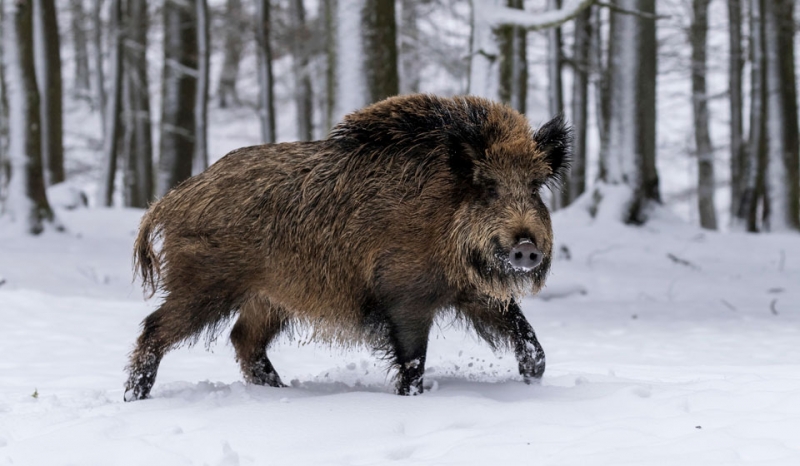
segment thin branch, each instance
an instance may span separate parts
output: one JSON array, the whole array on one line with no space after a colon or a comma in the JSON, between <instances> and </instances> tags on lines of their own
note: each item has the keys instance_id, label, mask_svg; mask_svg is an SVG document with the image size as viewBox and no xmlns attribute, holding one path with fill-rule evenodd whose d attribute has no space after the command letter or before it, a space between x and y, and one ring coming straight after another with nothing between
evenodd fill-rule
<instances>
[{"instance_id":1,"label":"thin branch","mask_svg":"<svg viewBox=\"0 0 800 466\"><path fill-rule=\"evenodd\" d=\"M502 26L516 26L531 31L543 30L557 27L575 18L585 9L596 3L596 0L579 0L573 4L567 5L559 9L536 13L526 11L507 7L499 7L485 8L481 0L477 0L474 4L480 11L475 14L483 15L485 20L494 28Z\"/></svg>"}]
</instances>

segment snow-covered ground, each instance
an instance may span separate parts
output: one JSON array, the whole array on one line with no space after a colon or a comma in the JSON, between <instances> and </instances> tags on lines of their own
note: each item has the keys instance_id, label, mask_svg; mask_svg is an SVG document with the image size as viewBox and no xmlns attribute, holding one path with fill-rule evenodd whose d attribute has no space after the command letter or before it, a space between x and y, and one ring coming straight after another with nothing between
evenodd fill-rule
<instances>
[{"instance_id":1,"label":"snow-covered ground","mask_svg":"<svg viewBox=\"0 0 800 466\"><path fill-rule=\"evenodd\" d=\"M207 351L203 345L170 353L163 362L151 401L122 403L123 368L143 317L154 309L131 280L130 250L140 210L59 210L58 215L69 231L28 238L0 230L0 369L0 465L243 465L404 464L667 465L800 465L800 240L797 236L704 233L664 214L643 228L630 228L589 218L576 208L555 215L555 230L560 249L548 286L540 297L524 301L524 308L548 355L548 369L540 386L522 384L512 354L494 354L474 337L444 322L432 332L426 394L418 397L395 397L383 364L364 350L343 350L301 341L283 341L271 354L279 373L292 387L279 389L243 385L230 345L222 338Z\"/></svg>"}]
</instances>

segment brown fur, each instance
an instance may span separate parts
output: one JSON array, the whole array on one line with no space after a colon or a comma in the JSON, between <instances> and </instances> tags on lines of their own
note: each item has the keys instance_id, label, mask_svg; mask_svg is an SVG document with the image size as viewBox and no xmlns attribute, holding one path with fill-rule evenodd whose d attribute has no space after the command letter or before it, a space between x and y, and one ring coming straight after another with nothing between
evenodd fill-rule
<instances>
[{"instance_id":1,"label":"brown fur","mask_svg":"<svg viewBox=\"0 0 800 466\"><path fill-rule=\"evenodd\" d=\"M442 98L426 95L390 98L347 116L324 141L253 146L233 151L203 173L184 182L151 207L142 220L135 246L135 263L147 289L164 293L162 306L147 318L131 360L127 399L147 397L161 357L173 347L208 330L212 334L238 310L239 317L231 336L246 379L253 383L282 385L264 350L271 340L290 325L312 326L316 338L335 343L365 342L387 352L401 371L398 392L409 392L404 380L420 390L427 333L437 312L454 308L493 345L513 344L518 350L528 334L515 338L511 326L519 311L513 299L543 286L553 243L549 215L537 189L560 176L568 157L569 132L559 117L534 133L523 116L504 105L473 97ZM545 257L542 265L530 272L512 271L502 259L522 236L531 237Z\"/></svg>"}]
</instances>

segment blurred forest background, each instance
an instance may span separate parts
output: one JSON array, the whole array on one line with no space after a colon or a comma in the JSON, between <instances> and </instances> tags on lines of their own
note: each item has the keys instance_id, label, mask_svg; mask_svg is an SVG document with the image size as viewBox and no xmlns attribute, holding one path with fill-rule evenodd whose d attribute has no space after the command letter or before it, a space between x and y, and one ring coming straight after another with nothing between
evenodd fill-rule
<instances>
[{"instance_id":1,"label":"blurred forest background","mask_svg":"<svg viewBox=\"0 0 800 466\"><path fill-rule=\"evenodd\" d=\"M611 215L626 223L644 224L652 203L661 203L702 228L760 232L800 230L800 166L795 52L796 28L793 0L563 0L330 0L2 0L0 93L0 223L14 223L35 234L56 220L50 204L143 207L237 146L267 142L320 139L349 111L393 95L418 92L480 95L505 102L527 115L534 126L559 113L564 112L575 127L575 158L571 175L549 201L555 210L579 201L595 215Z\"/></svg>"}]
</instances>

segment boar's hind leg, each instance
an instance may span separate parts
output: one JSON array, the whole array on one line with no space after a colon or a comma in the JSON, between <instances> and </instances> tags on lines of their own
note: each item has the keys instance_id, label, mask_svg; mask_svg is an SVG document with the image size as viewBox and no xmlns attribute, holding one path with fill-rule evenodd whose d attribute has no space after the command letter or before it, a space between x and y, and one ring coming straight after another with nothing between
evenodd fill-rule
<instances>
[{"instance_id":1,"label":"boar's hind leg","mask_svg":"<svg viewBox=\"0 0 800 466\"><path fill-rule=\"evenodd\" d=\"M470 299L459 304L458 308L472 324L479 335L489 343L493 348L509 342L514 349L516 358L519 364L519 370L526 384L541 378L545 369L545 355L532 327L524 316L517 302L513 300L506 303L485 297Z\"/></svg>"},{"instance_id":2,"label":"boar's hind leg","mask_svg":"<svg viewBox=\"0 0 800 466\"><path fill-rule=\"evenodd\" d=\"M191 337L195 337L207 327L222 319L230 313L233 307L233 303L217 298L210 300L197 295L187 299L176 293L172 293L166 297L159 309L147 316L142 324L142 332L137 341L136 347L131 355L130 362L128 367L129 377L125 387L124 400L129 401L147 398L154 383L160 362L165 353Z\"/></svg>"},{"instance_id":3,"label":"boar's hind leg","mask_svg":"<svg viewBox=\"0 0 800 466\"><path fill-rule=\"evenodd\" d=\"M261 299L253 298L245 303L241 308L239 317L231 332L231 340L236 352L236 356L246 382L258 385L268 385L274 387L285 387L267 355L266 350L272 340L280 333L287 321L285 311Z\"/></svg>"}]
</instances>

